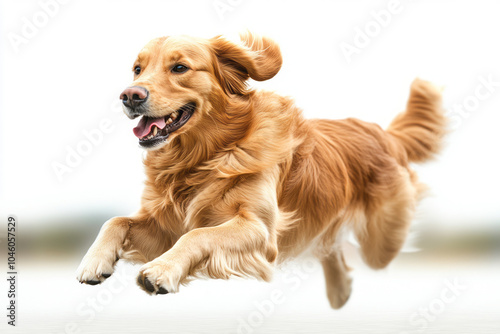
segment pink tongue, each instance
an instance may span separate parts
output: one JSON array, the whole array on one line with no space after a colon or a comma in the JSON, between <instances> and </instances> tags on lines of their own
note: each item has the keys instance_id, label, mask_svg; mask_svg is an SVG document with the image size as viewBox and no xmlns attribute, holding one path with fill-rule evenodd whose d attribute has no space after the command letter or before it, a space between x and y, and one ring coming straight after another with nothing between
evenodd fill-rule
<instances>
[{"instance_id":1,"label":"pink tongue","mask_svg":"<svg viewBox=\"0 0 500 334\"><path fill-rule=\"evenodd\" d=\"M136 137L141 138L147 135L151 132L153 125L156 125L159 129L163 129L166 125L164 117L160 118L150 118L142 117L137 126L133 130L133 131L136 136Z\"/></svg>"}]
</instances>

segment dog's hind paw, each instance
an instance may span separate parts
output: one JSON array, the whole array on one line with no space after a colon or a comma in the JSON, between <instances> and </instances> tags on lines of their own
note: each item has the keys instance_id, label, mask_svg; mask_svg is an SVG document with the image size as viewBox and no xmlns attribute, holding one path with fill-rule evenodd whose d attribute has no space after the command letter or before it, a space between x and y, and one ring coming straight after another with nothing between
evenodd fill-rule
<instances>
[{"instance_id":1,"label":"dog's hind paw","mask_svg":"<svg viewBox=\"0 0 500 334\"><path fill-rule=\"evenodd\" d=\"M352 279L347 277L342 281L328 290L327 295L330 305L334 309L339 309L344 306L347 302L351 294L352 290Z\"/></svg>"}]
</instances>

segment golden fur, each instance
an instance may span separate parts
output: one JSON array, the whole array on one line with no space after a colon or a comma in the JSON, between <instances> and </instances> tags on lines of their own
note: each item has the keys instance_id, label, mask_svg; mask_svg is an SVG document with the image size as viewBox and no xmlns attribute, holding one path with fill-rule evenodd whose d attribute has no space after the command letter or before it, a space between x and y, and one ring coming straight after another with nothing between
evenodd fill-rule
<instances>
[{"instance_id":1,"label":"golden fur","mask_svg":"<svg viewBox=\"0 0 500 334\"><path fill-rule=\"evenodd\" d=\"M203 276L226 279L233 275L270 280L274 262L295 256L311 246L324 267L328 298L333 308L340 308L349 297L351 280L339 245L340 229L351 228L359 241L364 261L373 268L383 268L397 255L404 242L422 188L408 163L425 161L438 151L445 126L439 93L431 84L418 79L413 82L406 110L398 116L387 129L355 119L337 120L306 120L291 99L270 92L247 89L246 79L265 80L272 78L281 68L280 48L270 39L246 33L240 45L219 37L207 40L187 37L166 37L153 40L141 51L134 66L140 65L145 70L134 78L133 86L143 86L150 91L150 114L160 117L188 102L196 102L197 108L188 123L170 136L165 145L148 153L144 162L147 177L140 210L135 216L114 218L106 223L78 269L78 280L92 284L100 283L111 274L117 258L144 263L138 278L138 284L150 293L177 292L180 284L186 283L190 277ZM174 75L164 69L178 62L186 63L191 70L181 75Z\"/></svg>"}]
</instances>

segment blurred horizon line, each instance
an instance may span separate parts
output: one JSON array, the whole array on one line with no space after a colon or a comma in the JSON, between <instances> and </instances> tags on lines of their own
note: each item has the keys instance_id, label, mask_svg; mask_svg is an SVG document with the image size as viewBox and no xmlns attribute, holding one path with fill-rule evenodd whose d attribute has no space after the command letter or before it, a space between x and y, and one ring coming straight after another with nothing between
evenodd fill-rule
<instances>
[{"instance_id":1,"label":"blurred horizon line","mask_svg":"<svg viewBox=\"0 0 500 334\"><path fill-rule=\"evenodd\" d=\"M114 216L111 212L96 212L92 214L63 215L56 217L50 217L40 218L36 223L32 221L26 225L21 218L17 234L18 246L18 252L50 252L61 252L65 254L84 253L95 238L103 223ZM438 222L420 220L412 224L410 236L412 245L418 248L420 253L425 251L446 252L452 251L461 253L465 251L480 252L500 251L500 221L492 221L485 225L480 225L478 229L471 226L457 225L459 228L449 228L449 225L443 225ZM0 244L6 244L6 229L0 232Z\"/></svg>"}]
</instances>

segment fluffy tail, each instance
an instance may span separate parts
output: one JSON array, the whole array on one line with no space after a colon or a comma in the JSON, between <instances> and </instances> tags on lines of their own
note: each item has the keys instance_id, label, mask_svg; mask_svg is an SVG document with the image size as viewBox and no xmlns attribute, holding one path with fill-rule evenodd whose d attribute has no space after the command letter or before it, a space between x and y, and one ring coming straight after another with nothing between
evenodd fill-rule
<instances>
[{"instance_id":1,"label":"fluffy tail","mask_svg":"<svg viewBox=\"0 0 500 334\"><path fill-rule=\"evenodd\" d=\"M404 148L407 153L409 161L414 162L422 162L429 159L440 150L443 136L446 132L446 118L443 110L441 106L441 95L439 90L429 82L417 79L412 84L406 110L398 115L392 122L387 130Z\"/></svg>"}]
</instances>

